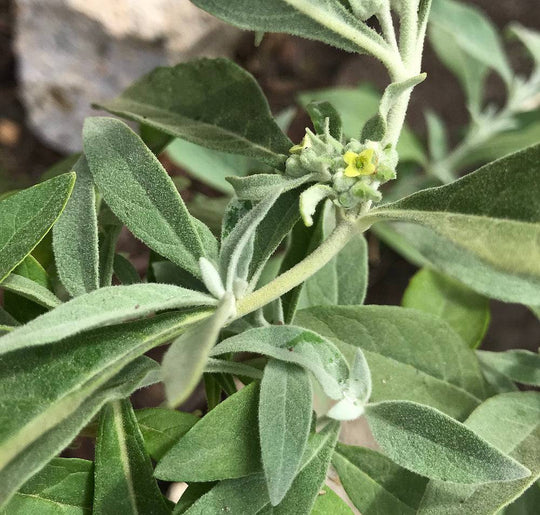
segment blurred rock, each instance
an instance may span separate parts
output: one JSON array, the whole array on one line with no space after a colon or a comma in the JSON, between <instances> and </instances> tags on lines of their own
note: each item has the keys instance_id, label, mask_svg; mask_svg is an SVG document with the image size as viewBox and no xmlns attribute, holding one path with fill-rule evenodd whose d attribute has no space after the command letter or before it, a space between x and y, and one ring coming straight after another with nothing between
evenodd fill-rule
<instances>
[{"instance_id":1,"label":"blurred rock","mask_svg":"<svg viewBox=\"0 0 540 515\"><path fill-rule=\"evenodd\" d=\"M81 150L80 134L84 118L92 114L91 102L112 98L140 76L159 65L172 64L199 55L225 55L231 52L236 43L239 32L201 11L187 0L16 0L17 12L16 49L22 99L27 110L28 122L39 137L56 149L67 152Z\"/></svg>"}]
</instances>

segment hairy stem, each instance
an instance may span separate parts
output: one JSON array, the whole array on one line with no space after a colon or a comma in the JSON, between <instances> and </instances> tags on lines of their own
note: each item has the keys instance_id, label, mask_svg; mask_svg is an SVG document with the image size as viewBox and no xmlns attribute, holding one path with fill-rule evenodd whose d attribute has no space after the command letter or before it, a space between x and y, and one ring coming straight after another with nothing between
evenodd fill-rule
<instances>
[{"instance_id":1,"label":"hairy stem","mask_svg":"<svg viewBox=\"0 0 540 515\"><path fill-rule=\"evenodd\" d=\"M314 274L335 257L354 235L366 229L361 227L356 220L342 219L327 239L302 261L267 284L237 302L237 319L264 306L302 283Z\"/></svg>"}]
</instances>

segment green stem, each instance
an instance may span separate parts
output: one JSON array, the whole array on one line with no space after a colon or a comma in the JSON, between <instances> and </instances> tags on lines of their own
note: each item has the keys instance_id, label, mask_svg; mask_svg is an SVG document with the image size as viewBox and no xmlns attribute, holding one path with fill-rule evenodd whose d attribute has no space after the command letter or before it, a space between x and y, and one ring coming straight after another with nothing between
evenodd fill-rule
<instances>
[{"instance_id":1,"label":"green stem","mask_svg":"<svg viewBox=\"0 0 540 515\"><path fill-rule=\"evenodd\" d=\"M302 283L314 274L330 261L333 257L337 255L353 236L363 230L356 220L342 219L327 239L302 261L267 284L244 298L237 300L237 319L266 305Z\"/></svg>"}]
</instances>

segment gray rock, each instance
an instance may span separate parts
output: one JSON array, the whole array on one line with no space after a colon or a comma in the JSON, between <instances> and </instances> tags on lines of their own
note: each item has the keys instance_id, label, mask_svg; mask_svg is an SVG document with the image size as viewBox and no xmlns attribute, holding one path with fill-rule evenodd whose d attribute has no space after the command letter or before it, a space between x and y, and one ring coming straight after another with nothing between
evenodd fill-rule
<instances>
[{"instance_id":1,"label":"gray rock","mask_svg":"<svg viewBox=\"0 0 540 515\"><path fill-rule=\"evenodd\" d=\"M89 105L93 102L112 98L143 74L160 65L171 64L199 55L226 55L231 52L238 38L238 31L221 23L197 8L187 0L16 0L17 8L16 49L22 98L26 108L29 124L40 138L56 149L66 152L78 151L81 147L81 130L84 118L95 113Z\"/></svg>"}]
</instances>

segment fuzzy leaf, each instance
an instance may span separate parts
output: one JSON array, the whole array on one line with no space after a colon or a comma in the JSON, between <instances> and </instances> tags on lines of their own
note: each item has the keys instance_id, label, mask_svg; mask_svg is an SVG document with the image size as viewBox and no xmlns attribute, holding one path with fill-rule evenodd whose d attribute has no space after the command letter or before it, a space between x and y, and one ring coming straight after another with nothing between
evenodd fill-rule
<instances>
[{"instance_id":1,"label":"fuzzy leaf","mask_svg":"<svg viewBox=\"0 0 540 515\"><path fill-rule=\"evenodd\" d=\"M283 32L311 39L316 39L350 52L373 51L373 47L387 47L381 36L360 21L337 0L230 0L225 3L218 0L193 0L194 4L223 20L244 29L267 32Z\"/></svg>"},{"instance_id":2,"label":"fuzzy leaf","mask_svg":"<svg viewBox=\"0 0 540 515\"><path fill-rule=\"evenodd\" d=\"M263 379L261 383L259 405L259 429L262 460L271 503L274 507L282 501L294 480L306 447L312 419L312 390L309 376L305 370L295 365L276 360L270 360L265 368Z\"/></svg>"},{"instance_id":3,"label":"fuzzy leaf","mask_svg":"<svg viewBox=\"0 0 540 515\"><path fill-rule=\"evenodd\" d=\"M326 515L330 514L335 515L354 515L352 511L342 498L335 493L332 489L324 485L322 489L317 497L310 515Z\"/></svg>"},{"instance_id":4,"label":"fuzzy leaf","mask_svg":"<svg viewBox=\"0 0 540 515\"><path fill-rule=\"evenodd\" d=\"M472 349L479 346L489 326L490 314L489 299L469 289L458 282L426 268L418 272L411 280L402 300L403 307L412 308L432 314L446 321L463 339Z\"/></svg>"},{"instance_id":5,"label":"fuzzy leaf","mask_svg":"<svg viewBox=\"0 0 540 515\"><path fill-rule=\"evenodd\" d=\"M507 377L513 381L523 384L540 387L540 355L526 350L517 349L519 350L509 350L505 352L498 352L478 351L477 354L481 362L491 368Z\"/></svg>"},{"instance_id":6,"label":"fuzzy leaf","mask_svg":"<svg viewBox=\"0 0 540 515\"><path fill-rule=\"evenodd\" d=\"M194 415L166 408L147 408L134 411L135 415L144 440L146 450L153 459L160 460L165 453L200 419Z\"/></svg>"},{"instance_id":7,"label":"fuzzy leaf","mask_svg":"<svg viewBox=\"0 0 540 515\"><path fill-rule=\"evenodd\" d=\"M214 313L200 324L195 325L174 341L163 358L162 367L162 374L167 400L171 407L180 405L192 393L202 376L210 351L217 341L221 330L233 312L235 299L230 295L226 295Z\"/></svg>"},{"instance_id":8,"label":"fuzzy leaf","mask_svg":"<svg viewBox=\"0 0 540 515\"><path fill-rule=\"evenodd\" d=\"M132 233L155 251L188 271L196 277L200 276L198 265L199 258L208 255L203 239L209 236L200 223L192 218L186 208L173 182L158 160L135 133L121 121L111 118L97 117L86 119L83 133L83 138L86 157L95 182L107 204L118 218L129 228Z\"/></svg>"},{"instance_id":9,"label":"fuzzy leaf","mask_svg":"<svg viewBox=\"0 0 540 515\"><path fill-rule=\"evenodd\" d=\"M361 348L367 360L373 379L372 401L401 399L415 401L435 407L457 419L465 419L485 395L483 379L473 352L445 323L430 315L413 310L389 306L364 306L356 307L336 306L312 308L300 311L295 318L295 323L315 331L335 344L351 363L354 359L356 348Z\"/></svg>"},{"instance_id":10,"label":"fuzzy leaf","mask_svg":"<svg viewBox=\"0 0 540 515\"><path fill-rule=\"evenodd\" d=\"M536 145L489 164L449 185L423 190L398 201L373 210L367 217L366 221L391 220L420 224L410 236L412 244L437 268L461 281L478 292L509 302L518 302L534 305L540 304L540 208L537 200L540 196L540 183L537 179L540 168L540 145Z\"/></svg>"},{"instance_id":11,"label":"fuzzy leaf","mask_svg":"<svg viewBox=\"0 0 540 515\"><path fill-rule=\"evenodd\" d=\"M74 166L77 177L72 194L62 214L53 229L53 245L57 270L63 285L73 297L98 289L100 284L99 267L98 231L96 208L96 198L92 176L85 158L81 157Z\"/></svg>"},{"instance_id":12,"label":"fuzzy leaf","mask_svg":"<svg viewBox=\"0 0 540 515\"><path fill-rule=\"evenodd\" d=\"M0 288L10 292L15 293L44 307L50 309L57 307L63 302L47 288L34 281L13 272L4 279L0 284Z\"/></svg>"},{"instance_id":13,"label":"fuzzy leaf","mask_svg":"<svg viewBox=\"0 0 540 515\"><path fill-rule=\"evenodd\" d=\"M248 200L261 201L277 191L285 192L296 188L308 182L316 181L316 174L309 174L296 178L292 178L278 174L265 174L261 173L244 177L227 177L227 181L231 184L234 189L236 195L239 199Z\"/></svg>"},{"instance_id":14,"label":"fuzzy leaf","mask_svg":"<svg viewBox=\"0 0 540 515\"><path fill-rule=\"evenodd\" d=\"M376 515L380 513L398 513L404 515L415 515L429 479L420 476L397 465L388 458L378 452L367 448L350 446L338 443L332 459L332 463L338 473L341 482L350 498L363 515Z\"/></svg>"},{"instance_id":15,"label":"fuzzy leaf","mask_svg":"<svg viewBox=\"0 0 540 515\"><path fill-rule=\"evenodd\" d=\"M233 395L213 409L187 432L160 460L155 470L155 476L160 479L170 481L205 482L245 476L261 470L257 417L259 392L257 383L252 383Z\"/></svg>"},{"instance_id":16,"label":"fuzzy leaf","mask_svg":"<svg viewBox=\"0 0 540 515\"><path fill-rule=\"evenodd\" d=\"M113 266L113 270L115 275L118 279L122 285L126 285L137 284L141 282L139 274L131 262L126 258L120 254L115 254L114 259Z\"/></svg>"},{"instance_id":17,"label":"fuzzy leaf","mask_svg":"<svg viewBox=\"0 0 540 515\"><path fill-rule=\"evenodd\" d=\"M196 306L213 306L216 300L201 293L174 286L148 283L126 286L114 286L100 289L78 297L35 319L0 339L0 354L23 348L48 344L97 327L117 323L131 319L144 317L154 312Z\"/></svg>"},{"instance_id":18,"label":"fuzzy leaf","mask_svg":"<svg viewBox=\"0 0 540 515\"><path fill-rule=\"evenodd\" d=\"M99 513L123 513L135 515L142 513L150 513L158 515L170 514L170 510L163 497L153 476L152 463L144 447L144 443L130 401L125 399L111 402L103 408L100 417L100 423L96 442L94 500L93 511Z\"/></svg>"},{"instance_id":19,"label":"fuzzy leaf","mask_svg":"<svg viewBox=\"0 0 540 515\"><path fill-rule=\"evenodd\" d=\"M367 289L368 275L368 266L367 243L363 235L357 235L349 242L337 256L305 282L301 292L298 304L299 309L315 306L330 305L363 305Z\"/></svg>"},{"instance_id":20,"label":"fuzzy leaf","mask_svg":"<svg viewBox=\"0 0 540 515\"><path fill-rule=\"evenodd\" d=\"M371 404L366 407L366 416L374 437L386 455L399 465L421 475L435 479L456 483L475 484L521 479L530 476L531 472L515 460L505 455L466 426L437 410L423 405L407 401L387 401L375 404Z\"/></svg>"},{"instance_id":21,"label":"fuzzy leaf","mask_svg":"<svg viewBox=\"0 0 540 515\"><path fill-rule=\"evenodd\" d=\"M0 493L0 506L6 502L20 486L63 450L108 401L129 396L133 391L156 381L157 364L149 358L139 356L149 348L148 341L132 351L134 344L139 343L140 331L135 341L126 329L101 355L95 349L112 342L103 339L104 335L93 341L69 340L57 347L54 357L42 349L25 350L23 356L18 352L2 359L0 374L0 389L2 401L0 408L0 479L2 486ZM122 356L111 360L111 346L118 345L118 339L129 348ZM61 372L62 381L58 380Z\"/></svg>"},{"instance_id":22,"label":"fuzzy leaf","mask_svg":"<svg viewBox=\"0 0 540 515\"><path fill-rule=\"evenodd\" d=\"M418 513L422 515L453 515L457 513L465 515L492 515L518 497L540 477L540 394L536 392L516 392L498 395L489 399L474 411L465 424L501 451L509 455L531 470L532 474L528 477L513 481L466 486L434 481L429 483Z\"/></svg>"},{"instance_id":23,"label":"fuzzy leaf","mask_svg":"<svg viewBox=\"0 0 540 515\"><path fill-rule=\"evenodd\" d=\"M0 513L4 515L26 514L55 515L80 515L92 513L93 463L87 460L72 458L55 458L39 472L24 484Z\"/></svg>"},{"instance_id":24,"label":"fuzzy leaf","mask_svg":"<svg viewBox=\"0 0 540 515\"><path fill-rule=\"evenodd\" d=\"M248 156L276 167L283 165L292 144L272 118L268 104L260 88L252 76L230 60L219 58L215 59L201 59L171 67L158 68L145 76L122 93L119 97L99 106L110 112L148 125L168 134L214 150Z\"/></svg>"},{"instance_id":25,"label":"fuzzy leaf","mask_svg":"<svg viewBox=\"0 0 540 515\"><path fill-rule=\"evenodd\" d=\"M0 201L0 281L4 279L36 246L44 237L61 214L69 198L75 182L75 173L68 173L14 194Z\"/></svg>"},{"instance_id":26,"label":"fuzzy leaf","mask_svg":"<svg viewBox=\"0 0 540 515\"><path fill-rule=\"evenodd\" d=\"M309 103L306 107L306 111L308 112L317 134L324 134L326 127L327 122L330 135L339 141L341 141L342 135L342 123L340 115L330 102L323 101L315 101Z\"/></svg>"}]
</instances>

